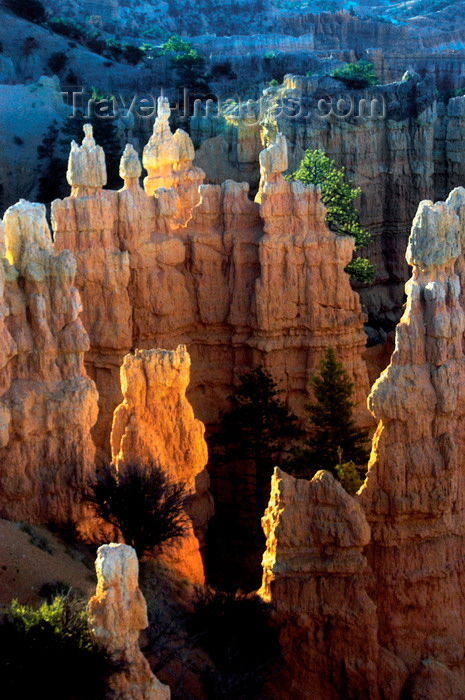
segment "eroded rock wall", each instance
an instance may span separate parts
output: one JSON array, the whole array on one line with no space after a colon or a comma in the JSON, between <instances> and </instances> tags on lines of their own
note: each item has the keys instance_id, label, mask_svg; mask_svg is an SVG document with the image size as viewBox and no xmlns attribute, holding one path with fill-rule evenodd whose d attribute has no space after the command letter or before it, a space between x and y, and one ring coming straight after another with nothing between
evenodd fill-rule
<instances>
[{"instance_id":1,"label":"eroded rock wall","mask_svg":"<svg viewBox=\"0 0 465 700\"><path fill-rule=\"evenodd\" d=\"M200 185L200 202L192 206L193 182L197 187L199 171L190 164L191 148L187 135L167 136L165 114L160 114L153 131L165 135L158 144L154 137L145 156L151 186L162 170L170 180L150 196L139 187L134 154L126 154L121 172L126 185L118 192L72 184L71 197L53 202L52 213L56 250L68 248L76 254L78 269L76 280L83 299L85 323L92 346L86 358L90 375L95 379L100 393L100 416L94 435L98 447L106 449L114 407L120 403L119 368L125 355L133 349L173 348L185 343L192 360L191 382L188 395L197 417L209 426L218 419L218 408L227 408L226 400L239 375L260 362L271 370L292 410L303 416L309 378L328 345L333 345L355 379L360 413L369 421L363 403L369 387L362 352L366 340L361 330L363 319L360 304L343 269L351 257L352 241L331 234L324 225L324 210L315 189L286 183L279 172L265 171L259 201L248 199L248 184L226 181L220 185ZM169 152L184 151L183 162L174 165L163 149L167 142ZM85 139L81 149L90 147Z\"/></svg>"},{"instance_id":2,"label":"eroded rock wall","mask_svg":"<svg viewBox=\"0 0 465 700\"><path fill-rule=\"evenodd\" d=\"M0 231L0 369L0 511L3 518L39 523L49 522L62 523L80 518L82 511L78 498L79 489L93 472L94 448L90 433L97 417L97 390L84 369L84 353L89 347L89 339L80 318L81 304L79 293L74 284L76 265L74 256L68 251L54 254L51 236L45 217L45 206L21 201L6 211Z\"/></svg>"},{"instance_id":3,"label":"eroded rock wall","mask_svg":"<svg viewBox=\"0 0 465 700\"><path fill-rule=\"evenodd\" d=\"M281 627L280 642L284 657L284 671L271 680L270 694L274 698L308 699L310 688L312 697L323 700L336 700L340 698L377 700L379 696L377 685L379 647L377 637L376 607L366 592L364 584L366 561L363 550L370 540L370 529L362 508L327 471L319 471L312 480L296 479L276 468L272 480L270 501L262 522L267 541L263 562L263 582L260 594L274 606L276 620Z\"/></svg>"},{"instance_id":4,"label":"eroded rock wall","mask_svg":"<svg viewBox=\"0 0 465 700\"><path fill-rule=\"evenodd\" d=\"M257 168L261 147L260 137L265 141L279 131L285 134L289 149L289 172L296 169L306 149L321 149L340 166L344 167L349 181L363 191L357 205L362 226L372 234L372 243L364 252L376 266L376 282L360 291L361 299L375 326L382 323L386 329L393 328L400 317L404 296L404 285L409 273L404 257L410 225L419 201L428 198L444 199L450 190L462 184L464 176L462 135L465 127L464 97L452 98L446 107L437 98L435 68L425 65L420 74L410 71L401 80L406 64L400 74L394 76L398 82L358 90L350 89L342 82L327 77L336 65L317 70L314 76L285 75L282 86L266 89L260 101L233 107L222 104L222 116L216 115L212 109L194 115L191 120L192 132L197 148L195 163L204 169L208 182L217 183L225 174L247 180L254 190L260 177ZM382 57L373 49L368 58L376 64L384 65Z\"/></svg>"}]
</instances>

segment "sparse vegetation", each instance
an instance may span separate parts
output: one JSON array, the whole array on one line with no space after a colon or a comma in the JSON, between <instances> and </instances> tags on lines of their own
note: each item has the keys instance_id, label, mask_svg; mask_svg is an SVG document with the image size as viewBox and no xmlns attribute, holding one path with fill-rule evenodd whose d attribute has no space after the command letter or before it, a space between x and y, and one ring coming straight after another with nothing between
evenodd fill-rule
<instances>
[{"instance_id":1,"label":"sparse vegetation","mask_svg":"<svg viewBox=\"0 0 465 700\"><path fill-rule=\"evenodd\" d=\"M93 508L97 517L115 528L121 535L125 543L133 546L139 557L148 552L158 551L169 543L185 535L188 523L188 517L185 511L186 494L184 485L170 481L164 471L155 463L143 464L136 462L127 462L117 469L112 465L106 464L99 469L95 480L89 484L85 499Z\"/></svg>"},{"instance_id":2,"label":"sparse vegetation","mask_svg":"<svg viewBox=\"0 0 465 700\"><path fill-rule=\"evenodd\" d=\"M173 35L164 43L160 47L159 55L171 54L170 66L176 71L177 79L177 87L208 93L209 89L207 82L206 61L191 44L177 35Z\"/></svg>"},{"instance_id":3,"label":"sparse vegetation","mask_svg":"<svg viewBox=\"0 0 465 700\"><path fill-rule=\"evenodd\" d=\"M2 692L5 698L45 697L49 700L96 700L103 697L107 659L94 646L89 633L84 602L69 594L55 596L51 600L42 602L37 608L13 600L4 612L0 630L0 674L2 682Z\"/></svg>"},{"instance_id":4,"label":"sparse vegetation","mask_svg":"<svg viewBox=\"0 0 465 700\"><path fill-rule=\"evenodd\" d=\"M347 63L343 68L334 70L331 74L331 76L344 82L349 88L358 89L368 87L368 86L378 84L378 79L374 71L374 64L368 62L362 59L356 63Z\"/></svg>"},{"instance_id":5,"label":"sparse vegetation","mask_svg":"<svg viewBox=\"0 0 465 700\"><path fill-rule=\"evenodd\" d=\"M64 52L56 52L51 54L48 60L48 65L53 74L58 74L64 69L68 62L68 58Z\"/></svg>"},{"instance_id":6,"label":"sparse vegetation","mask_svg":"<svg viewBox=\"0 0 465 700\"><path fill-rule=\"evenodd\" d=\"M38 0L4 0L4 5L7 7L18 16L34 23L41 23L45 21L46 17L46 11L44 5Z\"/></svg>"},{"instance_id":7,"label":"sparse vegetation","mask_svg":"<svg viewBox=\"0 0 465 700\"><path fill-rule=\"evenodd\" d=\"M366 469L358 468L352 460L343 464L338 464L335 468L336 476L344 488L350 495L354 496L360 488L363 485L366 473Z\"/></svg>"},{"instance_id":8,"label":"sparse vegetation","mask_svg":"<svg viewBox=\"0 0 465 700\"><path fill-rule=\"evenodd\" d=\"M19 529L23 532L29 536L29 540L32 545L38 548L47 553L52 555L54 552L53 548L47 538L40 534L34 526L27 523L20 522L19 525Z\"/></svg>"}]
</instances>

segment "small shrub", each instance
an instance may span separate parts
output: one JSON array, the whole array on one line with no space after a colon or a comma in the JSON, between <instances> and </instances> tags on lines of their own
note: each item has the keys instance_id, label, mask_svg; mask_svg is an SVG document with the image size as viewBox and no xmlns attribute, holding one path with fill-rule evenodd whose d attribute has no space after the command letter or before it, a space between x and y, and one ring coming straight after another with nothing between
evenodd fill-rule
<instances>
[{"instance_id":1,"label":"small shrub","mask_svg":"<svg viewBox=\"0 0 465 700\"><path fill-rule=\"evenodd\" d=\"M354 496L360 488L363 485L366 473L366 469L358 468L352 460L343 464L336 465L335 470L336 476L346 491L352 496Z\"/></svg>"},{"instance_id":2,"label":"small shrub","mask_svg":"<svg viewBox=\"0 0 465 700\"><path fill-rule=\"evenodd\" d=\"M237 75L232 66L231 61L227 60L213 65L211 69L211 75L212 79L217 80L224 79L229 80L233 80L237 79Z\"/></svg>"},{"instance_id":3,"label":"small shrub","mask_svg":"<svg viewBox=\"0 0 465 700\"><path fill-rule=\"evenodd\" d=\"M68 62L68 58L64 52L56 52L51 54L48 60L48 65L53 74L59 74L65 67Z\"/></svg>"},{"instance_id":4,"label":"small shrub","mask_svg":"<svg viewBox=\"0 0 465 700\"><path fill-rule=\"evenodd\" d=\"M337 69L332 72L331 76L344 82L348 87L356 89L362 88L377 84L379 82L374 72L374 64L368 62L364 60L360 60L357 64L350 63L346 64L342 69Z\"/></svg>"},{"instance_id":5,"label":"small shrub","mask_svg":"<svg viewBox=\"0 0 465 700\"><path fill-rule=\"evenodd\" d=\"M87 31L84 26L72 20L60 17L52 17L47 23L48 27L54 32L81 42L86 35Z\"/></svg>"},{"instance_id":6,"label":"small shrub","mask_svg":"<svg viewBox=\"0 0 465 700\"><path fill-rule=\"evenodd\" d=\"M275 87L279 85L278 81L275 79L273 79L269 81L269 86L271 87Z\"/></svg>"},{"instance_id":7,"label":"small shrub","mask_svg":"<svg viewBox=\"0 0 465 700\"><path fill-rule=\"evenodd\" d=\"M360 284L370 284L374 280L376 273L376 268L368 259L359 257L354 257L346 266L345 270L352 280Z\"/></svg>"},{"instance_id":8,"label":"small shrub","mask_svg":"<svg viewBox=\"0 0 465 700\"><path fill-rule=\"evenodd\" d=\"M271 673L271 667L276 667L280 657L278 638L279 630L271 624L271 607L255 594L250 595L229 593L199 588L193 611L187 620L187 626L190 634L196 639L198 644L209 656L215 668L205 672L203 680L210 700L243 700L260 697L262 686Z\"/></svg>"},{"instance_id":9,"label":"small shrub","mask_svg":"<svg viewBox=\"0 0 465 700\"><path fill-rule=\"evenodd\" d=\"M46 601L50 605L58 596L64 599L71 594L71 589L69 585L61 581L51 581L43 584L40 588L38 593L39 597Z\"/></svg>"},{"instance_id":10,"label":"small shrub","mask_svg":"<svg viewBox=\"0 0 465 700\"><path fill-rule=\"evenodd\" d=\"M131 65L137 65L141 60L144 57L145 53L141 48L125 42L122 45L122 50L124 59Z\"/></svg>"},{"instance_id":11,"label":"small shrub","mask_svg":"<svg viewBox=\"0 0 465 700\"><path fill-rule=\"evenodd\" d=\"M7 606L0 629L0 676L2 680L2 692L6 698L43 697L52 700L96 700L104 695L104 681L107 665L106 658L94 646L89 632L84 602L70 596L56 596L51 602L43 602L37 609L14 600Z\"/></svg>"},{"instance_id":12,"label":"small shrub","mask_svg":"<svg viewBox=\"0 0 465 700\"><path fill-rule=\"evenodd\" d=\"M121 534L126 544L133 546L140 558L145 553L155 549L161 549L163 545L185 535L188 523L188 518L185 512L185 488L183 484L171 482L161 468L154 463L144 465L137 462L129 462L120 466L118 471L111 465L104 465L97 474L95 481L91 483L85 498L93 507L96 515L104 521L115 527Z\"/></svg>"},{"instance_id":13,"label":"small shrub","mask_svg":"<svg viewBox=\"0 0 465 700\"><path fill-rule=\"evenodd\" d=\"M38 0L4 0L4 5L10 9L13 13L22 18L35 23L41 23L45 21L46 17L46 12L42 3Z\"/></svg>"}]
</instances>

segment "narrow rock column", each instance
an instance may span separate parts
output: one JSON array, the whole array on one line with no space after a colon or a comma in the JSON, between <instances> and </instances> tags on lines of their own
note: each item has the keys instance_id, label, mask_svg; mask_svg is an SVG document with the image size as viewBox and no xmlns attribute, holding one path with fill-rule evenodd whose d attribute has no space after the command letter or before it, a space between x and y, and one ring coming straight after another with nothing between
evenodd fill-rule
<instances>
[{"instance_id":1,"label":"narrow rock column","mask_svg":"<svg viewBox=\"0 0 465 700\"><path fill-rule=\"evenodd\" d=\"M104 186L107 181L107 177L105 159L105 155L102 147L97 145L93 137L93 128L91 124L83 124L85 136L80 147L72 140L66 176L68 183L72 186L71 196L82 196L86 194L93 194Z\"/></svg>"},{"instance_id":2,"label":"narrow rock column","mask_svg":"<svg viewBox=\"0 0 465 700\"><path fill-rule=\"evenodd\" d=\"M130 461L138 461L143 465L155 462L166 472L170 480L185 483L188 496L187 511L192 523L186 536L177 541L167 550L165 557L167 562L192 581L204 583L204 573L200 550L209 519L213 513L213 500L209 490L209 477L205 466L208 460L207 446L204 438L205 426L195 418L192 407L185 396L190 376L190 357L185 347L181 345L175 350L136 350L134 355L126 355L121 370L121 387L124 401L115 409L111 436L112 458L117 466Z\"/></svg>"},{"instance_id":3,"label":"narrow rock column","mask_svg":"<svg viewBox=\"0 0 465 700\"><path fill-rule=\"evenodd\" d=\"M97 576L96 594L89 600L88 609L90 630L96 645L108 654L111 662L117 670L109 677L107 697L112 700L169 700L170 695L169 687L161 683L153 674L147 661L140 650L138 639L140 631L148 627L147 610L145 601L138 584L138 561L135 550L130 546L113 543L99 547L95 564Z\"/></svg>"},{"instance_id":4,"label":"narrow rock column","mask_svg":"<svg viewBox=\"0 0 465 700\"><path fill-rule=\"evenodd\" d=\"M444 202L421 201L413 223L407 251L407 262L413 267L412 276L406 286L407 302L404 314L396 330L395 350L390 363L373 387L368 402L370 409L379 422L374 441L367 479L359 495L372 531L372 542L368 548L368 559L374 572L373 593L378 609L380 643L405 664L400 683L407 681L405 698L426 697L417 691L428 677L429 697L463 698L465 683L465 608L463 594L465 586L464 558L465 544L465 359L463 345L465 322L463 287L465 224L465 188L456 188ZM397 697L385 692L393 673L387 669L380 678L385 698ZM463 688L451 695L445 687Z\"/></svg>"}]
</instances>

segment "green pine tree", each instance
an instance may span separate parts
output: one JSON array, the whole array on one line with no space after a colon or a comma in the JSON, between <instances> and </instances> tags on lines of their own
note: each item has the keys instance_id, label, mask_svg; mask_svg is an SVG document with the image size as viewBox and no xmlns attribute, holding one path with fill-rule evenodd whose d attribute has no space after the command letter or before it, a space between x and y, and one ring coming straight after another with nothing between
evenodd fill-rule
<instances>
[{"instance_id":1,"label":"green pine tree","mask_svg":"<svg viewBox=\"0 0 465 700\"><path fill-rule=\"evenodd\" d=\"M333 160L326 156L323 150L307 150L298 168L289 178L308 184L319 185L321 189L321 199L327 208L326 221L330 230L342 236L352 236L355 240L355 249L368 245L371 240L370 234L362 229L358 220L358 213L354 206L353 202L361 194L361 189L352 187L345 179L345 171L343 167L338 168ZM345 268L352 279L365 284L373 281L375 273L375 267L365 258L355 257Z\"/></svg>"},{"instance_id":2,"label":"green pine tree","mask_svg":"<svg viewBox=\"0 0 465 700\"><path fill-rule=\"evenodd\" d=\"M320 374L314 375L311 379L315 400L305 405L313 428L311 437L305 441L305 447L298 451L291 469L295 475L310 478L320 469L327 469L337 478L341 477L336 465L353 462L362 473L368 461L369 453L367 445L368 431L358 428L352 417L352 410L355 404L351 399L353 392L353 383L342 363L337 360L334 349L329 347L320 363Z\"/></svg>"},{"instance_id":3,"label":"green pine tree","mask_svg":"<svg viewBox=\"0 0 465 700\"><path fill-rule=\"evenodd\" d=\"M240 377L239 385L228 399L230 404L230 411L220 413L219 432L214 436L213 443L221 449L220 459L235 462L250 460L254 466L256 481L256 512L258 528L269 498L271 476L275 465L288 449L289 441L300 435L296 417L288 411L284 403L278 399L279 390L270 373L264 367L259 366Z\"/></svg>"}]
</instances>

